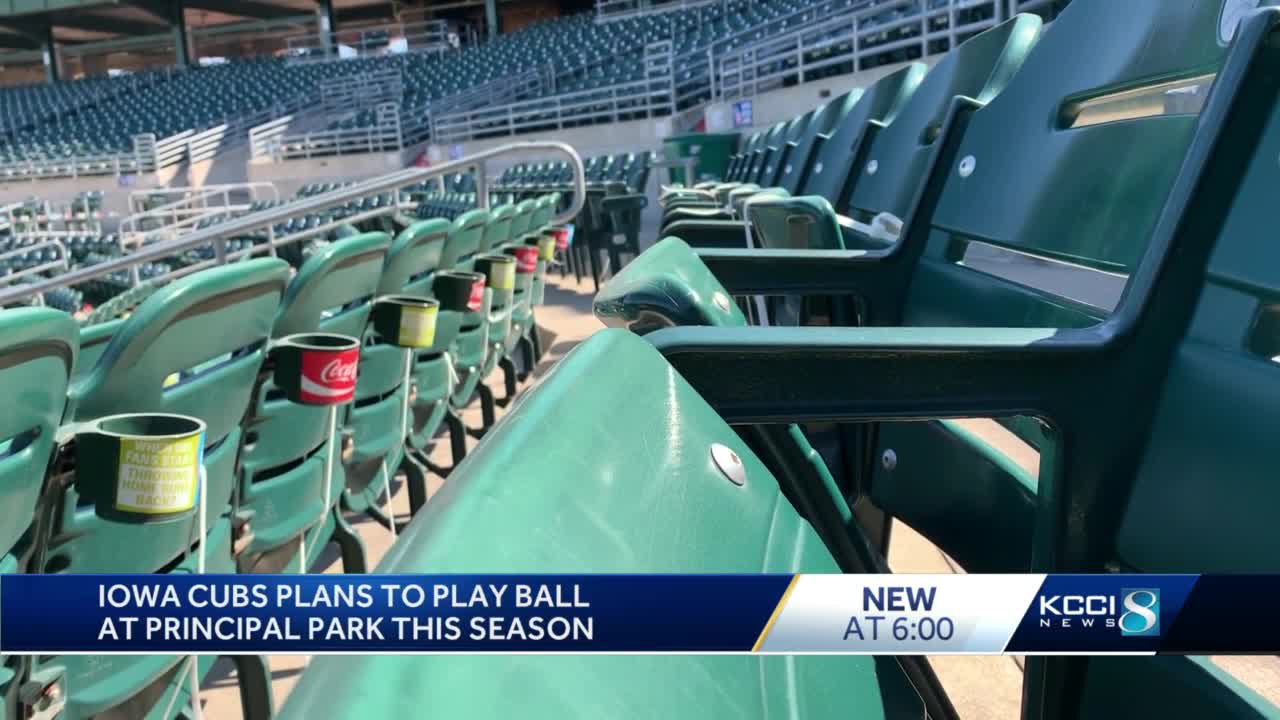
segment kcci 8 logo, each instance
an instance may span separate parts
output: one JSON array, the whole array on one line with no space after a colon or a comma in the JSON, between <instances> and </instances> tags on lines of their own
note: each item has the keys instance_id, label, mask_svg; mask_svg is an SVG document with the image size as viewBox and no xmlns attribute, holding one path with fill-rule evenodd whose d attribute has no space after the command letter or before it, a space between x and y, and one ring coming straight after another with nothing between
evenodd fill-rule
<instances>
[{"instance_id":1,"label":"kcci 8 logo","mask_svg":"<svg viewBox=\"0 0 1280 720\"><path fill-rule=\"evenodd\" d=\"M1121 589L1121 599L1123 611L1118 620L1122 636L1158 636L1160 632L1160 590L1155 588Z\"/></svg>"}]
</instances>

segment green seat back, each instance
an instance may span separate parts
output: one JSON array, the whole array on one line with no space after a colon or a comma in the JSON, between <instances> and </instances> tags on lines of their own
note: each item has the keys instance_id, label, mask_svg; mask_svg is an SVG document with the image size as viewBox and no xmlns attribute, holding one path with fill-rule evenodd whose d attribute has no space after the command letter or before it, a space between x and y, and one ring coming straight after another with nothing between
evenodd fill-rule
<instances>
[{"instance_id":1,"label":"green seat back","mask_svg":"<svg viewBox=\"0 0 1280 720\"><path fill-rule=\"evenodd\" d=\"M66 391L77 354L77 329L73 320L64 313L50 309L20 308L0 311L0 393L6 400L6 410L0 417L0 499L5 510L0 522L0 573L16 572L20 568L13 550L32 522L36 505L53 452L55 439L66 403Z\"/></svg>"},{"instance_id":2,"label":"green seat back","mask_svg":"<svg viewBox=\"0 0 1280 720\"><path fill-rule=\"evenodd\" d=\"M475 209L464 213L454 220L440 260L440 268L445 269L469 270L473 267L475 257L488 248L483 242L487 233L487 227L491 216L489 210Z\"/></svg>"},{"instance_id":3,"label":"green seat back","mask_svg":"<svg viewBox=\"0 0 1280 720\"><path fill-rule=\"evenodd\" d=\"M747 165L762 141L765 133L761 130L751 134L738 153L734 156L729 169L724 179L728 181L740 181L745 174Z\"/></svg>"},{"instance_id":4,"label":"green seat back","mask_svg":"<svg viewBox=\"0 0 1280 720\"><path fill-rule=\"evenodd\" d=\"M776 152L783 141L783 136L786 130L787 122L779 122L769 128L764 134L762 141L749 158L743 178L744 181L759 184L767 161Z\"/></svg>"},{"instance_id":5,"label":"green seat back","mask_svg":"<svg viewBox=\"0 0 1280 720\"><path fill-rule=\"evenodd\" d=\"M803 142L816 135L817 127L815 123L821 108L816 108L795 118L788 122L778 145L765 159L757 181L763 187L775 186L780 180L783 170L791 158L793 151Z\"/></svg>"},{"instance_id":6,"label":"green seat back","mask_svg":"<svg viewBox=\"0 0 1280 720\"><path fill-rule=\"evenodd\" d=\"M816 159L817 152L835 130L854 109L863 93L863 89L853 89L816 109L811 132L805 134L780 166L776 184L791 193L795 193L803 186Z\"/></svg>"},{"instance_id":7,"label":"green seat back","mask_svg":"<svg viewBox=\"0 0 1280 720\"><path fill-rule=\"evenodd\" d=\"M510 242L515 242L529 232L531 227L534 213L538 205L538 200L528 199L522 201L516 205L510 228Z\"/></svg>"},{"instance_id":8,"label":"green seat back","mask_svg":"<svg viewBox=\"0 0 1280 720\"><path fill-rule=\"evenodd\" d=\"M1274 210L1274 189L1280 176L1280 106L1272 88L1269 122L1244 172L1206 269L1183 292L1197 299L1189 326L1172 356L1168 371L1152 377L1163 377L1163 388L1119 533L1117 555L1124 565L1151 572L1276 572L1280 564L1280 540L1275 533L1272 509L1280 499L1272 468L1272 431L1280 417L1280 313L1275 302L1280 285L1280 252L1269 236Z\"/></svg>"},{"instance_id":9,"label":"green seat back","mask_svg":"<svg viewBox=\"0 0 1280 720\"><path fill-rule=\"evenodd\" d=\"M66 420L78 421L125 412L163 412L197 416L208 424L204 460L207 476L207 536L196 538L195 518L141 525L104 520L82 503L74 485L63 492L42 569L47 572L195 572L195 558L187 553L198 539L210 573L235 573L229 512L244 417L287 280L288 264L275 258L240 262L199 272L165 286L141 304L118 328L98 359L71 387ZM39 656L33 671L59 666L69 691L63 716L70 719L91 718L132 698L147 697L148 687L163 691L168 682L166 673L182 659L166 655L91 657L90 656ZM182 379L166 388L166 380L177 372ZM142 714L150 704L133 708Z\"/></svg>"},{"instance_id":10,"label":"green seat back","mask_svg":"<svg viewBox=\"0 0 1280 720\"><path fill-rule=\"evenodd\" d=\"M398 235L392 243L376 286L378 295L403 293L418 295L430 295L431 278L435 270L441 266L445 244L455 223L437 218L417 222L408 227Z\"/></svg>"},{"instance_id":11,"label":"green seat back","mask_svg":"<svg viewBox=\"0 0 1280 720\"><path fill-rule=\"evenodd\" d=\"M894 119L871 138L861 167L852 169L853 187L849 198L827 197L841 212L864 222L879 212L887 212L904 219L929 168L936 138L956 97L964 97L987 103L997 96L1017 73L1039 39L1042 22L1037 15L1023 14L969 39L947 54L933 67Z\"/></svg>"},{"instance_id":12,"label":"green seat back","mask_svg":"<svg viewBox=\"0 0 1280 720\"><path fill-rule=\"evenodd\" d=\"M858 97L854 106L834 129L818 150L811 169L801 188L801 194L818 195L831 199L841 197L847 184L857 155L852 150L862 137L869 122L891 123L925 77L927 69L922 63L913 63L882 77L869 87Z\"/></svg>"},{"instance_id":13,"label":"green seat back","mask_svg":"<svg viewBox=\"0 0 1280 720\"><path fill-rule=\"evenodd\" d=\"M795 513L764 465L647 343L622 331L602 331L579 345L515 410L525 422L501 422L426 507L377 569L382 573L455 572L838 572L812 528ZM801 705L807 718L922 716L919 700L892 659L846 656L747 659L722 656L675 658L611 657L555 657L529 663L515 657L458 658L353 656L318 658L307 670L282 711L281 718L352 718L409 711L424 704L478 718L509 717L512 687L522 687L522 712L532 717L659 716L677 718L758 717ZM638 435L617 432L600 418L616 418L620 407L626 410L628 426L643 427L660 417L680 424L682 445L701 450L651 455L655 463L634 464ZM716 442L732 448L746 464L747 484L737 487L717 471L705 450ZM535 454L541 460L529 467L527 482L509 483L510 465ZM563 463L579 462L589 447L592 467L612 470L566 476ZM549 437L543 430L550 421L576 431ZM656 472L682 481L656 486L647 480ZM637 383L666 389L660 393L634 393ZM665 518L661 532L654 534L654 517ZM577 549L566 554L563 542Z\"/></svg>"},{"instance_id":14,"label":"green seat back","mask_svg":"<svg viewBox=\"0 0 1280 720\"><path fill-rule=\"evenodd\" d=\"M500 247L510 241L512 237L511 230L511 224L516 212L514 204L505 204L488 211L480 243L477 247L477 253L487 252L491 249Z\"/></svg>"},{"instance_id":15,"label":"green seat back","mask_svg":"<svg viewBox=\"0 0 1280 720\"><path fill-rule=\"evenodd\" d=\"M376 288L387 252L388 240L383 233L363 233L325 246L308 257L290 282L273 325L273 337L278 338L291 334L307 332L329 332L359 337L367 323L369 308L368 300Z\"/></svg>"},{"instance_id":16,"label":"green seat back","mask_svg":"<svg viewBox=\"0 0 1280 720\"><path fill-rule=\"evenodd\" d=\"M551 193L538 197L531 218L529 232L538 232L550 225L551 221L554 216L560 197L559 193Z\"/></svg>"}]
</instances>

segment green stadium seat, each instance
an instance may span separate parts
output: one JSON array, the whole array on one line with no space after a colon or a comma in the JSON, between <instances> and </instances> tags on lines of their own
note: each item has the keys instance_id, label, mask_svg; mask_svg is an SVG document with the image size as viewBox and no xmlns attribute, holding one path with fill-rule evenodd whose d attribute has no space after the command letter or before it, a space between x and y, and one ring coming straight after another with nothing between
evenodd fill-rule
<instances>
[{"instance_id":1,"label":"green stadium seat","mask_svg":"<svg viewBox=\"0 0 1280 720\"><path fill-rule=\"evenodd\" d=\"M449 399L455 389L453 349L462 325L462 313L442 308L438 311L433 345L413 351L411 418L406 440L415 460L423 467L431 467L425 458L428 446L442 425L450 416ZM378 289L378 295L399 294L435 297L434 282L443 265L442 258L458 224L441 219L416 222L397 236L387 260ZM411 511L416 512L426 501L426 489L415 476L409 490ZM459 443L463 441L461 427L450 424L450 431Z\"/></svg>"},{"instance_id":2,"label":"green stadium seat","mask_svg":"<svg viewBox=\"0 0 1280 720\"><path fill-rule=\"evenodd\" d=\"M0 386L5 397L13 399L0 423L0 447L4 448L0 462L0 487L4 488L5 510L0 527L0 542L4 550L0 563L1 573L23 573L37 548L30 538L41 534L40 529L32 530L37 517L37 505L54 457L57 433L66 402L66 391L77 352L77 326L65 313L43 308L23 308L0 311ZM21 717L18 706L21 676L28 662L26 658L0 655L0 717Z\"/></svg>"},{"instance_id":3,"label":"green stadium seat","mask_svg":"<svg viewBox=\"0 0 1280 720\"><path fill-rule=\"evenodd\" d=\"M132 524L99 517L71 484L50 499L53 520L37 568L44 572L192 572L197 564L192 552L203 553L209 572L234 572L233 538L240 530L232 503L236 484L235 467L251 393L285 286L287 265L277 259L246 261L197 273L164 287L142 303L130 317L119 324L92 368L83 372L71 388L64 422L74 423L127 412L164 412L198 417L207 424L204 464L207 476L207 536L195 540L196 518L162 523ZM170 673L183 659L170 656L41 656L32 668L34 675L58 675L70 690L63 717L86 718L130 702L140 716L170 697L172 684L185 685L185 673ZM238 680L250 714L270 709L270 686L263 660L253 655L236 658ZM206 673L213 659L201 660L200 674Z\"/></svg>"},{"instance_id":4,"label":"green stadium seat","mask_svg":"<svg viewBox=\"0 0 1280 720\"><path fill-rule=\"evenodd\" d=\"M901 109L913 95L926 76L926 68L922 63L908 65L881 78L870 87L854 96L845 96L841 105L852 103L847 112L843 112L839 122L814 151L815 156L807 175L793 180L794 186L785 188L786 193L838 197L850 181L857 154L848 150L868 135L868 129L891 125ZM678 212L671 212L662 229L663 234L681 237L698 246L718 246L741 247L746 243L742 221L705 220L683 216ZM953 62L951 52L940 63ZM740 188L752 188L754 184L736 186ZM721 201L716 207L724 207ZM752 199L753 206L759 201Z\"/></svg>"},{"instance_id":5,"label":"green stadium seat","mask_svg":"<svg viewBox=\"0 0 1280 720\"><path fill-rule=\"evenodd\" d=\"M798 517L752 452L645 343L613 330L598 334L568 356L513 412L523 417L587 419L576 434L546 433L546 426L502 422L458 470L377 569L386 572L838 572L810 525ZM920 705L894 662L861 657L759 660L742 658L543 658L532 664L508 657L434 659L317 657L291 695L281 717L354 717L356 712L403 712L430 700L432 707L464 709L469 716L505 717L514 688L524 688L525 710L539 717L593 716L601 710L620 717L657 713L674 718L743 713L744 709L784 701L767 688L789 683L811 716L846 716L852 707L878 717L884 704L920 714ZM718 442L737 452L747 466L748 483L740 488L718 474L705 452L662 454L642 471L648 477L679 477L679 493L655 493L652 483L615 483L608 474L573 475L572 489L565 483L564 462L579 463L587 446L593 463L620 463L621 472L634 457L629 434L620 434L598 418L615 415L623 407L637 418L680 417L688 447L707 448ZM498 545L474 542L474 537L504 538L516 528L545 541ZM512 462L529 469L522 482L509 482ZM554 538L573 538L574 552L565 552ZM356 688L391 688L396 691L356 695ZM663 387L662 393L635 393L635 387ZM672 519L653 534L655 516ZM571 694L551 690L567 683L576 689ZM408 671L416 679L410 684L397 681ZM617 521L599 525L596 512ZM571 510L589 502L590 514ZM505 512L490 512L496 500Z\"/></svg>"},{"instance_id":6,"label":"green stadium seat","mask_svg":"<svg viewBox=\"0 0 1280 720\"><path fill-rule=\"evenodd\" d=\"M1064 212L1054 230L1024 230L992 226L1022 204L1008 201L1031 188L1042 194L1045 211L1060 202L1074 214L1093 197L1132 196L1126 212L1107 215L1109 226L1092 228L1106 236L1117 233L1131 240L1125 253L1132 264L1144 245L1189 141L1194 115L1160 115L1119 123L1102 123L1074 129L1070 144L1054 156L1074 169L1105 161L1111 144L1126 148L1142 166L1143 183L1130 189L1128 177L1108 176L1108 192L1076 185L1073 175L1030 166L1020 175L1009 172L983 173L984 182L971 182L957 170L946 176L939 207L952 210L944 221L930 205L910 208L902 243L886 253L820 264L845 276L840 286L851 288L840 300L849 319L856 302L862 325L1023 326L1039 322L1068 328L1098 322L1105 311L983 275L954 262L964 254L949 237L929 236L930 228L946 228L960 237L976 237L1038 256L1063 258L1052 247L1079 232ZM982 157L1053 145L1063 135L1034 120L1037 109L1055 107L1065 97L1119 80L1138 85L1160 70L1173 73L1222 62L1223 53L1216 41L1199 52L1133 61L1123 50L1138 41L1137 25L1099 9L1099 3L1082 0L1061 16L1052 39L1044 36L1000 94L985 105L971 102L957 149L937 166L950 169L966 156ZM930 423L884 425L879 432L881 449L937 453L940 446L954 453L948 467L969 468L974 478L927 494L918 487L919 508L906 502L907 493L896 493L886 509L927 535L967 568L977 571L1016 571L1028 568L1030 518L1027 494L1036 481L1010 469L983 443L945 421ZM714 257L752 258L776 286L752 288L751 295L837 294L817 279L781 290L796 279L779 275L806 251L708 250L696 256L677 240L666 240L664 253L628 269L634 273L612 291L607 287L596 308L607 324L619 324L639 314L667 319L673 325L699 325L724 313L710 298L739 294L746 277L731 278ZM1072 34L1099 22L1111 23L1114 53L1078 67L1075 76L1051 75L1049 68L1072 49ZM976 78L986 86L990 73L944 64L941 86L918 97L930 112L910 112L915 96L898 119L937 118L957 77ZM958 528L951 512L962 507L1005 518L1000 524ZM989 51L969 57L1021 59L1028 43L974 44ZM1188 14L1166 14L1159 23L1177 36L1195 36ZM1071 258L1092 268L1123 268L1091 248L1071 253ZM935 485L924 466L918 479L906 468L895 472L896 482ZM697 291L699 302L658 301L662 308L647 304L654 291L684 300ZM668 275L668 262L686 276L718 287L682 286L682 280ZM921 132L909 125L896 136L912 151ZM875 486L875 478L856 474L841 483L845 487ZM1033 445L1041 444L1033 422L1018 427ZM915 190L894 190L889 197L917 197ZM776 202L802 208L807 198ZM951 503L931 504L940 492ZM688 267L705 263L711 274ZM889 170L885 177L901 182L902 177ZM949 509L943 515L924 507ZM872 466L863 474L881 474Z\"/></svg>"},{"instance_id":7,"label":"green stadium seat","mask_svg":"<svg viewBox=\"0 0 1280 720\"><path fill-rule=\"evenodd\" d=\"M363 330L355 397L346 414L344 431L352 437L352 451L343 457L346 486L341 496L344 510L365 514L394 531L396 521L387 508L394 491L397 472L402 470L406 475L409 488L415 493L425 485L424 469L407 451L406 439L409 433L409 401L412 382L411 374L406 383L406 371L411 371L412 358L401 348L384 341L369 323ZM390 238L379 232L382 245L390 245Z\"/></svg>"},{"instance_id":8,"label":"green stadium seat","mask_svg":"<svg viewBox=\"0 0 1280 720\"><path fill-rule=\"evenodd\" d=\"M329 407L303 405L290 402L271 380L267 368L255 391L253 405L246 426L248 434L240 461L239 497L241 507L253 512L254 541L240 556L240 569L249 572L308 571L299 561L313 561L332 538L340 546L346 572L363 572L366 566L362 543L338 509L338 501L344 487L340 451L341 440L340 425L332 439L328 434ZM307 258L289 284L273 324L272 339L300 333L333 333L359 338L364 334L370 307L387 254L387 237L379 233L367 233L328 244ZM328 474L330 488L324 488L326 462L332 463Z\"/></svg>"}]
</instances>

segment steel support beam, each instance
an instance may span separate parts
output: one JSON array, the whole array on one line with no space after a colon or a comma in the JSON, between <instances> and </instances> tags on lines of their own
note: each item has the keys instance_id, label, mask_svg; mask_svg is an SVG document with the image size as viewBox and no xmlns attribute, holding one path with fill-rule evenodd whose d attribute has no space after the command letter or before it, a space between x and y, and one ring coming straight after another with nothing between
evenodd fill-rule
<instances>
[{"instance_id":1,"label":"steel support beam","mask_svg":"<svg viewBox=\"0 0 1280 720\"><path fill-rule=\"evenodd\" d=\"M53 25L49 24L45 27L42 51L47 80L51 83L59 82L62 78L62 62L59 47L55 37Z\"/></svg>"},{"instance_id":2,"label":"steel support beam","mask_svg":"<svg viewBox=\"0 0 1280 720\"><path fill-rule=\"evenodd\" d=\"M319 0L317 8L319 32L325 54L330 55L336 52L334 40L334 33L338 31L337 17L332 0Z\"/></svg>"},{"instance_id":3,"label":"steel support beam","mask_svg":"<svg viewBox=\"0 0 1280 720\"><path fill-rule=\"evenodd\" d=\"M185 17L186 0L172 0L170 7L170 21L172 28L176 66L181 67L186 67L194 63L191 43L191 39Z\"/></svg>"},{"instance_id":4,"label":"steel support beam","mask_svg":"<svg viewBox=\"0 0 1280 720\"><path fill-rule=\"evenodd\" d=\"M496 38L500 32L498 11L497 6L497 0L484 0L486 23L488 33L488 37L491 41Z\"/></svg>"}]
</instances>

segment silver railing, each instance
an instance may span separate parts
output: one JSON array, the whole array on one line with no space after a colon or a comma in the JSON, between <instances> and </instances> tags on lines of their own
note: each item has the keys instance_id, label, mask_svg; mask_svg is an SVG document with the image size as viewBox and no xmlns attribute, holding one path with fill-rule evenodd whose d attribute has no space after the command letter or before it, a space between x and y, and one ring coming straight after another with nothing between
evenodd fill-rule
<instances>
[{"instance_id":1,"label":"silver railing","mask_svg":"<svg viewBox=\"0 0 1280 720\"><path fill-rule=\"evenodd\" d=\"M8 305L37 297L53 289L71 286L117 273L135 271L141 264L162 261L191 250L212 247L214 255L212 259L176 269L152 280L163 282L203 269L262 254L274 254L280 246L324 234L340 225L354 221L354 216L280 236L274 234L275 225L284 221L347 206L354 201L392 193L433 178L458 173L473 172L477 181L477 202L480 207L488 207L488 186L487 163L494 158L555 152L567 157L573 172L573 190L569 207L557 214L552 222L568 222L581 211L585 196L585 176L581 159L572 147L564 143L548 141L527 141L508 144L428 168L407 168L317 195L297 199L266 209L241 215L191 232L179 238L145 245L125 255L19 286L9 285L0 289L0 305ZM256 231L267 231L267 242L234 252L228 252L227 241ZM10 283L31 275L24 271L24 275L13 274L3 279ZM393 204L373 212L393 212L398 208Z\"/></svg>"},{"instance_id":2,"label":"silver railing","mask_svg":"<svg viewBox=\"0 0 1280 720\"><path fill-rule=\"evenodd\" d=\"M432 102L430 108L433 114L444 115L513 101L527 94L540 95L554 93L556 72L554 68L536 67L499 78Z\"/></svg>"},{"instance_id":3,"label":"silver railing","mask_svg":"<svg viewBox=\"0 0 1280 720\"><path fill-rule=\"evenodd\" d=\"M355 57L373 57L392 54L431 52L441 53L455 48L446 22L442 20L425 20L407 23L403 22L351 30L340 30L336 32L311 32L286 38L287 62L323 61L339 59L338 47L350 48Z\"/></svg>"},{"instance_id":4,"label":"silver railing","mask_svg":"<svg viewBox=\"0 0 1280 720\"><path fill-rule=\"evenodd\" d=\"M135 191L130 194L129 201L130 215L121 220L117 233L122 251L139 246L160 237L176 237L206 219L248 210L254 202L262 200L279 201L279 192L274 184L267 182L245 182L191 187L162 188ZM147 202L163 199L160 205L147 208Z\"/></svg>"},{"instance_id":5,"label":"silver railing","mask_svg":"<svg viewBox=\"0 0 1280 720\"><path fill-rule=\"evenodd\" d=\"M599 123L670 115L674 109L671 82L668 78L634 81L515 103L495 108L485 108L433 118L434 142L443 144L457 142L479 137L511 135L540 130L562 129L571 124Z\"/></svg>"},{"instance_id":6,"label":"silver railing","mask_svg":"<svg viewBox=\"0 0 1280 720\"><path fill-rule=\"evenodd\" d=\"M710 45L679 55L673 52L674 41L660 41L634 50L641 53L646 75L645 79L500 105L493 105L464 112L432 112L432 140L440 143L457 142L478 137L491 137L562 128L570 125L672 115L698 107L716 97L717 58L728 48L777 26L803 22L810 23L816 18L850 16L855 10L867 7L874 0L861 0L850 8L837 0L827 0L716 38ZM556 85L572 78L575 69L556 72Z\"/></svg>"},{"instance_id":7,"label":"silver railing","mask_svg":"<svg viewBox=\"0 0 1280 720\"><path fill-rule=\"evenodd\" d=\"M404 94L404 79L402 71L397 66L341 76L323 81L319 85L320 107L331 116L343 116L359 110L385 102L400 103Z\"/></svg>"},{"instance_id":8,"label":"silver railing","mask_svg":"<svg viewBox=\"0 0 1280 720\"><path fill-rule=\"evenodd\" d=\"M847 73L856 72L875 60L883 60L885 54L909 48L919 48L919 57L943 54L969 36L993 27L1000 22L998 8L1005 0L943 0L932 8L915 0L894 0L847 15L834 18L753 44L724 55L719 59L715 97L721 101L759 94L791 83L802 83L814 79L815 74L837 68ZM991 9L991 16L966 22L961 14L985 9ZM896 15L876 24L866 21L885 15Z\"/></svg>"},{"instance_id":9,"label":"silver railing","mask_svg":"<svg viewBox=\"0 0 1280 720\"><path fill-rule=\"evenodd\" d=\"M407 145L398 104L384 102L376 108L374 122L369 125L344 128L340 127L322 129L296 134L287 134L294 116L284 116L255 127L248 133L251 161L281 162L292 159L327 156L400 151Z\"/></svg>"},{"instance_id":10,"label":"silver railing","mask_svg":"<svg viewBox=\"0 0 1280 720\"><path fill-rule=\"evenodd\" d=\"M724 2L724 0L596 0L595 6L596 12L594 20L598 23L612 22L638 16L690 9Z\"/></svg>"}]
</instances>

